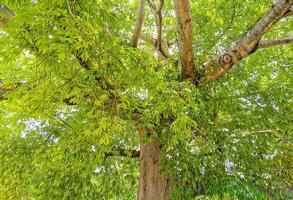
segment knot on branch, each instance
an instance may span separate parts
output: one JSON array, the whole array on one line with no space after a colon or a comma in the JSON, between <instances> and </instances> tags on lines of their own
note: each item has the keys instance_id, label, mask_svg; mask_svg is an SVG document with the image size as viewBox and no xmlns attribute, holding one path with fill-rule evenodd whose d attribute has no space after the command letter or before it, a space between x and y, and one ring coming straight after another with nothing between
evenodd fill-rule
<instances>
[{"instance_id":1,"label":"knot on branch","mask_svg":"<svg viewBox=\"0 0 293 200\"><path fill-rule=\"evenodd\" d=\"M224 54L219 57L219 63L221 66L222 67L226 65L227 64L232 63L233 60L231 55L227 53Z\"/></svg>"},{"instance_id":2,"label":"knot on branch","mask_svg":"<svg viewBox=\"0 0 293 200\"><path fill-rule=\"evenodd\" d=\"M185 21L185 24L191 23L191 18L187 18Z\"/></svg>"}]
</instances>

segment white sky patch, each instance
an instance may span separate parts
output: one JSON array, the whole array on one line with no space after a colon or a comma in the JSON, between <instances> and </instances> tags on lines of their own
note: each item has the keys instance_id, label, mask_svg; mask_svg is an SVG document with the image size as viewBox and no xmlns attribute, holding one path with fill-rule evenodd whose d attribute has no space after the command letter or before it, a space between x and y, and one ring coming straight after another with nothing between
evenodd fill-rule
<instances>
[{"instance_id":1,"label":"white sky patch","mask_svg":"<svg viewBox=\"0 0 293 200\"><path fill-rule=\"evenodd\" d=\"M271 179L272 177L272 175L268 174L266 174L266 173L261 176L265 179Z\"/></svg>"},{"instance_id":2,"label":"white sky patch","mask_svg":"<svg viewBox=\"0 0 293 200\"><path fill-rule=\"evenodd\" d=\"M253 105L249 100L244 98L240 98L241 101L249 106L252 106Z\"/></svg>"},{"instance_id":3,"label":"white sky patch","mask_svg":"<svg viewBox=\"0 0 293 200\"><path fill-rule=\"evenodd\" d=\"M204 166L203 165L200 169L200 172L203 177L205 175L205 171L206 171Z\"/></svg>"},{"instance_id":4,"label":"white sky patch","mask_svg":"<svg viewBox=\"0 0 293 200\"><path fill-rule=\"evenodd\" d=\"M0 30L0 35L8 36L8 33L6 31L2 30Z\"/></svg>"},{"instance_id":5,"label":"white sky patch","mask_svg":"<svg viewBox=\"0 0 293 200\"><path fill-rule=\"evenodd\" d=\"M57 117L64 120L69 117L71 117L75 114L74 113L78 111L77 109L73 107L69 108L67 107L62 108L57 114Z\"/></svg>"},{"instance_id":6,"label":"white sky patch","mask_svg":"<svg viewBox=\"0 0 293 200\"><path fill-rule=\"evenodd\" d=\"M29 118L29 119L25 121L21 121L20 123L24 123L25 124L25 128L22 132L21 130L21 138L26 139L29 133L34 131L45 137L49 138L51 141L52 142L56 144L60 141L60 138L53 136L48 133L43 129L50 124L47 123L49 122L45 122L40 118L37 119L33 118Z\"/></svg>"},{"instance_id":7,"label":"white sky patch","mask_svg":"<svg viewBox=\"0 0 293 200\"><path fill-rule=\"evenodd\" d=\"M229 129L227 128L223 128L222 131L227 132L229 132Z\"/></svg>"},{"instance_id":8,"label":"white sky patch","mask_svg":"<svg viewBox=\"0 0 293 200\"><path fill-rule=\"evenodd\" d=\"M225 169L228 174L232 174L233 172L234 164L231 160L227 159L225 161Z\"/></svg>"},{"instance_id":9,"label":"white sky patch","mask_svg":"<svg viewBox=\"0 0 293 200\"><path fill-rule=\"evenodd\" d=\"M241 172L237 172L237 175L241 178L239 179L244 179L245 177L243 173Z\"/></svg>"},{"instance_id":10,"label":"white sky patch","mask_svg":"<svg viewBox=\"0 0 293 200\"><path fill-rule=\"evenodd\" d=\"M41 133L43 128L42 121L39 119L30 118L27 120L22 122L24 123L26 127L21 133L21 137L24 138L26 137L29 132L33 131L37 131Z\"/></svg>"},{"instance_id":11,"label":"white sky patch","mask_svg":"<svg viewBox=\"0 0 293 200\"><path fill-rule=\"evenodd\" d=\"M277 106L276 102L272 100L271 103L272 106L274 110L278 112L279 111L279 107Z\"/></svg>"},{"instance_id":12,"label":"white sky patch","mask_svg":"<svg viewBox=\"0 0 293 200\"><path fill-rule=\"evenodd\" d=\"M190 153L195 154L199 154L200 152L200 148L197 146L191 143L189 144L190 152Z\"/></svg>"},{"instance_id":13,"label":"white sky patch","mask_svg":"<svg viewBox=\"0 0 293 200\"><path fill-rule=\"evenodd\" d=\"M93 144L91 147L91 150L94 152L96 152L97 149L96 148Z\"/></svg>"},{"instance_id":14,"label":"white sky patch","mask_svg":"<svg viewBox=\"0 0 293 200\"><path fill-rule=\"evenodd\" d=\"M136 97L142 100L146 100L148 97L148 90L146 89L140 88L139 92L136 93L135 96Z\"/></svg>"},{"instance_id":15,"label":"white sky patch","mask_svg":"<svg viewBox=\"0 0 293 200\"><path fill-rule=\"evenodd\" d=\"M104 173L106 170L107 169L103 166L99 167L97 167L94 169L94 173Z\"/></svg>"},{"instance_id":16,"label":"white sky patch","mask_svg":"<svg viewBox=\"0 0 293 200\"><path fill-rule=\"evenodd\" d=\"M275 152L270 154L263 154L262 156L267 159L272 159L277 155L277 151L275 149Z\"/></svg>"}]
</instances>

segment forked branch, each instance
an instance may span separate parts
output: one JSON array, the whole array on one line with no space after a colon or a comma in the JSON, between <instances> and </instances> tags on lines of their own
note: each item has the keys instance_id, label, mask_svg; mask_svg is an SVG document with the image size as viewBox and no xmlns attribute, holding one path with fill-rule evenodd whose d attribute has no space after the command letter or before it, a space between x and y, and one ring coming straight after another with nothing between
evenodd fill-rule
<instances>
[{"instance_id":1,"label":"forked branch","mask_svg":"<svg viewBox=\"0 0 293 200\"><path fill-rule=\"evenodd\" d=\"M158 53L159 55L162 59L169 58L170 56L167 42L163 40L163 29L162 24L163 18L162 11L165 1L163 0L159 0L159 2L157 6L153 0L147 0L148 4L150 7L153 13L155 20L156 27L157 31L157 36L155 40L154 38L151 40L145 37L145 35L141 37L141 39L147 42L152 43L155 49ZM154 41L152 42L149 41Z\"/></svg>"},{"instance_id":2,"label":"forked branch","mask_svg":"<svg viewBox=\"0 0 293 200\"><path fill-rule=\"evenodd\" d=\"M213 80L217 80L218 79L225 74L237 63L247 56L255 51L258 47L259 41L262 37L272 26L276 22L292 7L293 0L277 0L276 2L270 10L256 22L256 24L241 38L237 41L232 44L227 48L219 55L215 57L211 60L205 63L204 64L204 69L200 76L195 81L201 84L205 84Z\"/></svg>"}]
</instances>

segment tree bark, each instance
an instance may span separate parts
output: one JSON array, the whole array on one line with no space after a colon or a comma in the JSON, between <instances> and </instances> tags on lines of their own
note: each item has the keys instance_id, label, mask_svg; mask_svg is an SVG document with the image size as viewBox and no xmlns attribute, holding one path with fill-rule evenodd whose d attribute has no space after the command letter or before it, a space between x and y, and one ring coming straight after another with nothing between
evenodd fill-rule
<instances>
[{"instance_id":1,"label":"tree bark","mask_svg":"<svg viewBox=\"0 0 293 200\"><path fill-rule=\"evenodd\" d=\"M133 32L132 45L132 46L136 48L138 44L138 42L140 35L143 23L145 12L145 4L146 4L145 0L140 0L139 3L137 10L138 14L137 21Z\"/></svg>"},{"instance_id":2,"label":"tree bark","mask_svg":"<svg viewBox=\"0 0 293 200\"><path fill-rule=\"evenodd\" d=\"M179 46L182 59L182 76L183 80L193 79L195 68L192 45L192 24L191 13L190 4L189 0L174 0L177 18L179 29Z\"/></svg>"},{"instance_id":3,"label":"tree bark","mask_svg":"<svg viewBox=\"0 0 293 200\"><path fill-rule=\"evenodd\" d=\"M259 41L265 33L269 31L269 30L273 25L276 22L290 9L293 3L293 0L277 0L270 10L258 20L254 26L250 29L238 40L230 45L230 47L226 48L223 53L215 57L211 60L205 63L204 64L204 72L200 74L202 75L195 81L201 84L205 84L214 80L218 79L229 71L233 66L252 53L257 50L258 45Z\"/></svg>"},{"instance_id":4,"label":"tree bark","mask_svg":"<svg viewBox=\"0 0 293 200\"><path fill-rule=\"evenodd\" d=\"M161 171L160 164L160 157L161 159L160 150L160 146L158 141L153 141L149 143L143 143L144 131L140 129L140 173L137 200L170 200L170 194L171 182L169 178Z\"/></svg>"},{"instance_id":5,"label":"tree bark","mask_svg":"<svg viewBox=\"0 0 293 200\"><path fill-rule=\"evenodd\" d=\"M9 16L15 16L15 13L13 12L3 4L0 4L0 12L5 14Z\"/></svg>"},{"instance_id":6,"label":"tree bark","mask_svg":"<svg viewBox=\"0 0 293 200\"><path fill-rule=\"evenodd\" d=\"M282 38L278 38L262 41L260 42L258 46L258 49L266 48L268 47L280 45L293 43L293 36L290 36Z\"/></svg>"}]
</instances>

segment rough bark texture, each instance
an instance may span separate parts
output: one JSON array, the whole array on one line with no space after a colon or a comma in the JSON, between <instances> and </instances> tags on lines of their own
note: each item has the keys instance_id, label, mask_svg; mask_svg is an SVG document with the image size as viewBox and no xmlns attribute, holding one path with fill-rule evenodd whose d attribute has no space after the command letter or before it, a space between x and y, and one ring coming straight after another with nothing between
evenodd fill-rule
<instances>
[{"instance_id":1,"label":"rough bark texture","mask_svg":"<svg viewBox=\"0 0 293 200\"><path fill-rule=\"evenodd\" d=\"M217 56L212 60L205 63L204 66L204 71L199 80L200 84L204 84L211 81L219 78L229 71L234 65L254 51L255 51L262 36L270 29L273 24L277 21L291 8L293 0L278 0L274 5L264 16L260 18L257 22L244 36L234 43L229 47L221 54Z\"/></svg>"},{"instance_id":2,"label":"rough bark texture","mask_svg":"<svg viewBox=\"0 0 293 200\"><path fill-rule=\"evenodd\" d=\"M281 17L284 18L290 16L292 16L293 14L293 6L291 6L291 8Z\"/></svg>"},{"instance_id":3,"label":"rough bark texture","mask_svg":"<svg viewBox=\"0 0 293 200\"><path fill-rule=\"evenodd\" d=\"M179 27L179 46L182 59L182 76L184 80L193 78L194 74L195 65L194 60L192 46L192 26L191 15L190 4L189 0L174 0L177 19Z\"/></svg>"},{"instance_id":4,"label":"rough bark texture","mask_svg":"<svg viewBox=\"0 0 293 200\"><path fill-rule=\"evenodd\" d=\"M137 47L139 38L140 37L140 33L141 31L144 18L145 12L145 4L146 4L145 0L140 0L139 2L138 11L138 15L136 24L133 32L132 45L133 47Z\"/></svg>"},{"instance_id":5,"label":"rough bark texture","mask_svg":"<svg viewBox=\"0 0 293 200\"><path fill-rule=\"evenodd\" d=\"M138 200L170 200L170 192L171 184L170 180L167 176L163 174L160 168L160 146L158 141L153 141L150 143L144 144L142 141L144 134L142 130L140 130L140 173L138 189Z\"/></svg>"}]
</instances>

